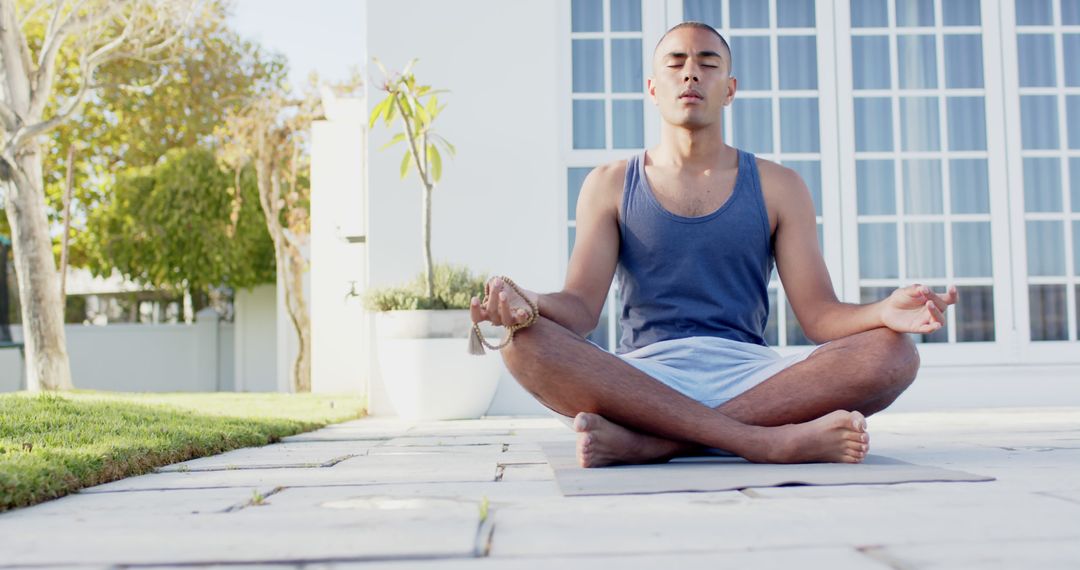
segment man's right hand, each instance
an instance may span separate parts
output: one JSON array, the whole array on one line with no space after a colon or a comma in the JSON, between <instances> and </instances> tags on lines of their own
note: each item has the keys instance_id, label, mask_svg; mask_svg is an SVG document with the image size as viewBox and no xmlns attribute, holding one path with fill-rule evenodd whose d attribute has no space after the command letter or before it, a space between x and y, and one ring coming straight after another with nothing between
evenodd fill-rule
<instances>
[{"instance_id":1,"label":"man's right hand","mask_svg":"<svg viewBox=\"0 0 1080 570\"><path fill-rule=\"evenodd\" d=\"M530 317L532 309L529 303L511 287L500 278L496 277L489 280L486 285L486 292L487 302L483 304L481 299L473 296L470 307L472 322L477 323L488 321L497 326L507 326L526 323ZM520 289L534 305L539 302L539 295L524 289Z\"/></svg>"}]
</instances>

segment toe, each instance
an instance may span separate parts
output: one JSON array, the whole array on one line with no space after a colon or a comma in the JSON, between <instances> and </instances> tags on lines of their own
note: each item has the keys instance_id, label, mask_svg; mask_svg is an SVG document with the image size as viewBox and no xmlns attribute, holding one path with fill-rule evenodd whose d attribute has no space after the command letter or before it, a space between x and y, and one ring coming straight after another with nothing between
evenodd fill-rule
<instances>
[{"instance_id":1,"label":"toe","mask_svg":"<svg viewBox=\"0 0 1080 570\"><path fill-rule=\"evenodd\" d=\"M866 420L864 415L857 411L851 413L852 426L855 430L859 432L865 432L867 428Z\"/></svg>"},{"instance_id":2,"label":"toe","mask_svg":"<svg viewBox=\"0 0 1080 570\"><path fill-rule=\"evenodd\" d=\"M582 432L586 431L589 427L589 423L588 414L584 412L579 412L575 417L573 423L574 430L578 432Z\"/></svg>"}]
</instances>

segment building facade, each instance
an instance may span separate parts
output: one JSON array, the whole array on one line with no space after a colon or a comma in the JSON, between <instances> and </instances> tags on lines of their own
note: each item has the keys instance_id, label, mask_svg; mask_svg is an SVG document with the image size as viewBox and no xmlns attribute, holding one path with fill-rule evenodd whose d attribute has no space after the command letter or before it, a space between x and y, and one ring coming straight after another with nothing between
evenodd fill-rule
<instances>
[{"instance_id":1,"label":"building facade","mask_svg":"<svg viewBox=\"0 0 1080 570\"><path fill-rule=\"evenodd\" d=\"M816 209L819 242L839 299L856 304L881 299L898 287L920 282L941 291L955 283L961 294L943 330L916 337L925 366L1078 364L1080 353L1080 0L560 0L556 2L372 0L368 8L368 52L395 67L416 56L420 78L450 90L443 133L459 147L459 159L445 167L447 180L435 206L435 256L486 271L513 275L528 288L558 290L575 240L575 206L581 182L593 166L637 154L659 142L659 116L645 91L654 46L664 30L681 21L698 20L716 27L730 42L739 92L723 118L727 142L798 171L810 189ZM372 284L402 280L419 269L401 261L418 257L419 193L397 178L397 157L371 151L369 185ZM786 300L780 278L773 273L767 340L782 353L810 346ZM600 325L589 337L611 349L617 343L619 300L614 283ZM374 130L369 148L377 149L391 134ZM397 226L415 211L417 231ZM402 16L423 13L422 22Z\"/></svg>"}]
</instances>

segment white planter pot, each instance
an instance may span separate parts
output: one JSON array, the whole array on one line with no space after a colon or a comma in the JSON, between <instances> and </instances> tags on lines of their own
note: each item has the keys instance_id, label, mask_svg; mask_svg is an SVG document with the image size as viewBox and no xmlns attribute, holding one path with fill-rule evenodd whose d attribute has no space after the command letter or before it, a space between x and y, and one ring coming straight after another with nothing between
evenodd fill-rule
<instances>
[{"instance_id":1,"label":"white planter pot","mask_svg":"<svg viewBox=\"0 0 1080 570\"><path fill-rule=\"evenodd\" d=\"M470 355L466 352L471 321L468 310L425 311L392 311L376 313L376 340L380 373L392 404L400 417L411 420L436 420L478 418L486 412L491 403L504 368L502 358L491 350L483 356ZM483 328L485 335L496 340L501 330L489 326Z\"/></svg>"}]
</instances>

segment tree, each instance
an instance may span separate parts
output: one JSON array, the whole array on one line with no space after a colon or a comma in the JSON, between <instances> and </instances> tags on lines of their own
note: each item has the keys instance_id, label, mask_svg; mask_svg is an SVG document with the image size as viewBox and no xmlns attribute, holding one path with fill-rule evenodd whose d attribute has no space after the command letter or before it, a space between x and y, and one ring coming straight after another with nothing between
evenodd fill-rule
<instances>
[{"instance_id":1,"label":"tree","mask_svg":"<svg viewBox=\"0 0 1080 570\"><path fill-rule=\"evenodd\" d=\"M385 78L379 88L388 95L372 109L369 121L371 129L381 117L387 127L399 117L404 130L393 137L383 148L406 142L408 147L401 161L400 175L403 180L411 169L416 171L422 184L422 236L424 267L425 295L431 300L434 296L434 282L433 261L431 253L431 205L432 193L441 176L442 164L438 146L442 147L453 156L455 148L445 139L431 130L432 123L446 106L438 103L437 94L444 91L432 90L430 86L418 85L411 70L417 59L408 63L401 73L392 75L375 59Z\"/></svg>"},{"instance_id":2,"label":"tree","mask_svg":"<svg viewBox=\"0 0 1080 570\"><path fill-rule=\"evenodd\" d=\"M89 267L96 274L109 274L114 268L130 279L173 291L200 291L215 287L245 288L274 280L275 274L273 246L264 223L253 173L249 168L235 176L221 167L212 149L195 147L170 150L157 165L129 169L120 175L106 202L91 212L87 224L87 232L96 236L95 245L99 248L89 252Z\"/></svg>"},{"instance_id":3,"label":"tree","mask_svg":"<svg viewBox=\"0 0 1080 570\"><path fill-rule=\"evenodd\" d=\"M310 324L303 289L303 277L308 265L302 252L310 231L309 204L310 186L308 177L303 175L309 168L309 158L305 151L311 122L322 115L320 100L314 89L301 99L290 98L282 73L264 80L260 87L261 93L240 110L230 115L220 132L222 144L220 156L225 163L238 170L249 168L254 169L260 204L268 231L274 244L278 282L284 284L286 308L299 342L298 354L293 364L292 377L293 391L310 392ZM355 78L337 89L349 91L359 87L359 79ZM317 78L312 77L312 84L317 84Z\"/></svg>"},{"instance_id":4,"label":"tree","mask_svg":"<svg viewBox=\"0 0 1080 570\"><path fill-rule=\"evenodd\" d=\"M88 96L100 86L95 73L105 64L122 59L153 60L167 58L196 10L193 1L118 0L44 1L31 5L10 0L0 0L0 185L5 212L12 232L27 357L27 382L31 390L72 388L59 293L58 277L49 232L42 173L41 136L69 120L82 108ZM58 56L62 51L74 57L77 87L74 94L59 101L54 100ZM40 44L31 44L23 29L44 26Z\"/></svg>"}]
</instances>

